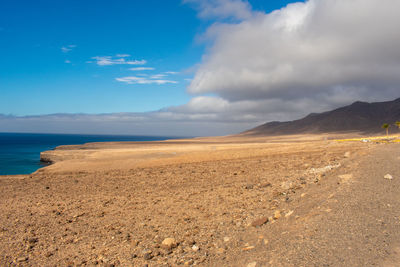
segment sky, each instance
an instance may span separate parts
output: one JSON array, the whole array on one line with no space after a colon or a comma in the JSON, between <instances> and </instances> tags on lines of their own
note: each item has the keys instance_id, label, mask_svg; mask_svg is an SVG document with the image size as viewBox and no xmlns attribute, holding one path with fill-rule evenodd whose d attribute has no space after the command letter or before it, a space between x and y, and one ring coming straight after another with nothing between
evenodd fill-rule
<instances>
[{"instance_id":1,"label":"sky","mask_svg":"<svg viewBox=\"0 0 400 267\"><path fill-rule=\"evenodd\" d=\"M148 0L144 1L70 0L1 0L0 5L0 132L21 132L161 135L188 136L225 135L240 132L269 121L297 119L312 112L321 112L357 101L382 101L399 98L400 66L400 37L398 33L400 18L396 12L400 7L398 0L321 0L294 1L272 0Z\"/></svg>"}]
</instances>

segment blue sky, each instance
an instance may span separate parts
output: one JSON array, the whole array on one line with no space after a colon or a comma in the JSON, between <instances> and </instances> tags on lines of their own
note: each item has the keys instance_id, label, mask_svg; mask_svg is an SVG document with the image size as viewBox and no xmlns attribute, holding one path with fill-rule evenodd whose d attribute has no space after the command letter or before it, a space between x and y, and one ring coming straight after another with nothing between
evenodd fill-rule
<instances>
[{"instance_id":1,"label":"blue sky","mask_svg":"<svg viewBox=\"0 0 400 267\"><path fill-rule=\"evenodd\" d=\"M171 106L182 105L189 101L192 95L188 94L186 88L194 74L194 68L201 60L206 44L195 40L215 21L208 19L198 19L196 10L190 5L178 0L161 1L157 0L136 1L80 0L42 0L36 1L24 0L2 0L0 4L0 85L0 114L33 115L57 113L99 113L152 111ZM116 78L136 76L149 78L143 75L162 75L160 79L172 82L163 84L129 84L117 81ZM107 56L132 62L145 60L146 64L132 64L98 65L93 58ZM254 8L267 11L282 7L288 1L250 1ZM128 69L137 67L155 68L153 70L133 71ZM119 57L115 55L131 55L126 57Z\"/></svg>"}]
</instances>

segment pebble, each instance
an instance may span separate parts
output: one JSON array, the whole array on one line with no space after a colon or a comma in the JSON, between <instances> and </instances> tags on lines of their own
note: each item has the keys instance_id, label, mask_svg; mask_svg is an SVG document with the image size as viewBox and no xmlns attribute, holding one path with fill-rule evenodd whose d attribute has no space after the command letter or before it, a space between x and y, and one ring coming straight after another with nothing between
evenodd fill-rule
<instances>
[{"instance_id":1,"label":"pebble","mask_svg":"<svg viewBox=\"0 0 400 267\"><path fill-rule=\"evenodd\" d=\"M224 237L224 242L229 242L230 240L230 238L228 237Z\"/></svg>"},{"instance_id":2,"label":"pebble","mask_svg":"<svg viewBox=\"0 0 400 267\"><path fill-rule=\"evenodd\" d=\"M292 210L288 211L285 215L285 217L288 217L292 215L294 211Z\"/></svg>"},{"instance_id":3,"label":"pebble","mask_svg":"<svg viewBox=\"0 0 400 267\"><path fill-rule=\"evenodd\" d=\"M344 157L347 158L349 158L351 155L352 154L348 151L344 153Z\"/></svg>"},{"instance_id":4,"label":"pebble","mask_svg":"<svg viewBox=\"0 0 400 267\"><path fill-rule=\"evenodd\" d=\"M192 248L192 250L196 252L199 251L200 248L196 245L193 245Z\"/></svg>"},{"instance_id":5,"label":"pebble","mask_svg":"<svg viewBox=\"0 0 400 267\"><path fill-rule=\"evenodd\" d=\"M285 190L287 190L291 188L292 186L292 182L286 181L288 182L282 182L281 184L281 188Z\"/></svg>"},{"instance_id":6,"label":"pebble","mask_svg":"<svg viewBox=\"0 0 400 267\"><path fill-rule=\"evenodd\" d=\"M247 251L251 250L255 248L255 246L249 246L242 248L243 251Z\"/></svg>"},{"instance_id":7,"label":"pebble","mask_svg":"<svg viewBox=\"0 0 400 267\"><path fill-rule=\"evenodd\" d=\"M217 251L217 253L221 254L225 252L225 249L223 248L218 248Z\"/></svg>"},{"instance_id":8,"label":"pebble","mask_svg":"<svg viewBox=\"0 0 400 267\"><path fill-rule=\"evenodd\" d=\"M146 252L143 256L144 259L147 260L151 260L153 257L151 253L152 252Z\"/></svg>"},{"instance_id":9,"label":"pebble","mask_svg":"<svg viewBox=\"0 0 400 267\"><path fill-rule=\"evenodd\" d=\"M249 189L247 190L252 189L253 189L254 185L253 187L253 184L247 184L245 187L245 189Z\"/></svg>"},{"instance_id":10,"label":"pebble","mask_svg":"<svg viewBox=\"0 0 400 267\"><path fill-rule=\"evenodd\" d=\"M187 261L183 264L187 266L190 265L191 265L195 262L191 259Z\"/></svg>"},{"instance_id":11,"label":"pebble","mask_svg":"<svg viewBox=\"0 0 400 267\"><path fill-rule=\"evenodd\" d=\"M278 210L274 212L274 214L273 218L276 220L280 218L281 216L281 214L279 210Z\"/></svg>"},{"instance_id":12,"label":"pebble","mask_svg":"<svg viewBox=\"0 0 400 267\"><path fill-rule=\"evenodd\" d=\"M162 242L161 246L166 249L171 249L177 247L177 243L175 239L173 238L165 238Z\"/></svg>"},{"instance_id":13,"label":"pebble","mask_svg":"<svg viewBox=\"0 0 400 267\"><path fill-rule=\"evenodd\" d=\"M258 262L252 262L248 264L247 263L247 267L256 267L257 263Z\"/></svg>"},{"instance_id":14,"label":"pebble","mask_svg":"<svg viewBox=\"0 0 400 267\"><path fill-rule=\"evenodd\" d=\"M19 257L18 259L17 257L17 262L23 262L28 260L28 257Z\"/></svg>"},{"instance_id":15,"label":"pebble","mask_svg":"<svg viewBox=\"0 0 400 267\"><path fill-rule=\"evenodd\" d=\"M268 222L268 218L267 217L264 217L260 218L256 220L251 223L251 226L256 227L258 227Z\"/></svg>"},{"instance_id":16,"label":"pebble","mask_svg":"<svg viewBox=\"0 0 400 267\"><path fill-rule=\"evenodd\" d=\"M392 180L393 179L392 175L388 174L387 173L384 177L385 179Z\"/></svg>"}]
</instances>

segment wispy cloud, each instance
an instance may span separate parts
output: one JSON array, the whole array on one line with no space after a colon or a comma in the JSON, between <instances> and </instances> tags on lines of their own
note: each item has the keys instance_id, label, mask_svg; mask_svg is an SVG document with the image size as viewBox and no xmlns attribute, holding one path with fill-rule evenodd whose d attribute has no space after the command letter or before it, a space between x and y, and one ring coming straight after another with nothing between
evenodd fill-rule
<instances>
[{"instance_id":1,"label":"wispy cloud","mask_svg":"<svg viewBox=\"0 0 400 267\"><path fill-rule=\"evenodd\" d=\"M179 72L172 71L163 72L166 74L174 75L176 74L179 74Z\"/></svg>"},{"instance_id":2,"label":"wispy cloud","mask_svg":"<svg viewBox=\"0 0 400 267\"><path fill-rule=\"evenodd\" d=\"M155 68L151 67L137 67L135 68L131 68L128 70L135 71L140 71L151 70L155 70Z\"/></svg>"},{"instance_id":3,"label":"wispy cloud","mask_svg":"<svg viewBox=\"0 0 400 267\"><path fill-rule=\"evenodd\" d=\"M128 54L117 54L116 57L122 57L120 58L129 57L132 55Z\"/></svg>"},{"instance_id":4,"label":"wispy cloud","mask_svg":"<svg viewBox=\"0 0 400 267\"><path fill-rule=\"evenodd\" d=\"M114 57L110 56L100 56L92 57L91 59L95 60L93 61L89 61L86 63L95 63L100 66L115 65L143 65L147 63L147 61L145 60L130 60L126 59L131 55L123 54L119 54Z\"/></svg>"},{"instance_id":5,"label":"wispy cloud","mask_svg":"<svg viewBox=\"0 0 400 267\"><path fill-rule=\"evenodd\" d=\"M163 78L167 76L166 74L156 74L151 76L149 76L153 79L159 79Z\"/></svg>"},{"instance_id":6,"label":"wispy cloud","mask_svg":"<svg viewBox=\"0 0 400 267\"><path fill-rule=\"evenodd\" d=\"M65 60L64 62L68 64L72 63L71 62L70 60Z\"/></svg>"},{"instance_id":7,"label":"wispy cloud","mask_svg":"<svg viewBox=\"0 0 400 267\"><path fill-rule=\"evenodd\" d=\"M176 81L163 79L162 80L160 76L154 75L149 78L145 77L143 77L131 76L118 78L114 79L120 82L123 82L127 84L156 84L160 85L165 84L174 84L179 83Z\"/></svg>"},{"instance_id":8,"label":"wispy cloud","mask_svg":"<svg viewBox=\"0 0 400 267\"><path fill-rule=\"evenodd\" d=\"M230 18L238 20L249 19L252 15L252 10L251 6L247 0L187 0L183 0L183 3L189 4L199 11L198 16L203 19L225 19Z\"/></svg>"},{"instance_id":9,"label":"wispy cloud","mask_svg":"<svg viewBox=\"0 0 400 267\"><path fill-rule=\"evenodd\" d=\"M67 53L71 51L78 46L75 45L69 45L61 47L61 51L64 53Z\"/></svg>"}]
</instances>

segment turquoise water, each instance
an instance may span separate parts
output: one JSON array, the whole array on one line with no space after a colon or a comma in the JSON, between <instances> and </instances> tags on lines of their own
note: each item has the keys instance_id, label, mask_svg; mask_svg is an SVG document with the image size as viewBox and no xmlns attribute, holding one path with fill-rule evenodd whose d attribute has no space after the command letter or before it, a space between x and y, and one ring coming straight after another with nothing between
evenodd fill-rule
<instances>
[{"instance_id":1,"label":"turquoise water","mask_svg":"<svg viewBox=\"0 0 400 267\"><path fill-rule=\"evenodd\" d=\"M127 136L105 135L83 135L61 134L37 134L15 133L0 133L0 175L29 174L46 165L46 164L40 162L40 152L53 149L60 145L82 144L90 142L124 141L156 141L160 140L173 139L173 137L157 136Z\"/></svg>"}]
</instances>

